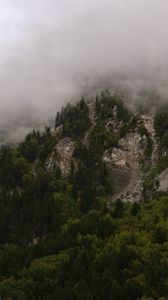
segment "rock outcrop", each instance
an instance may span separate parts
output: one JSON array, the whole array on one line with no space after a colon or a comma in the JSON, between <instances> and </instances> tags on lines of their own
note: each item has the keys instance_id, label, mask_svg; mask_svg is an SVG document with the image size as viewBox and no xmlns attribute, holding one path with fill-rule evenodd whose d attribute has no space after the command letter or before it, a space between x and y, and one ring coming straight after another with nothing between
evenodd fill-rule
<instances>
[{"instance_id":1,"label":"rock outcrop","mask_svg":"<svg viewBox=\"0 0 168 300\"><path fill-rule=\"evenodd\" d=\"M107 165L111 170L112 168L113 178L117 178L117 182L123 182L119 186L116 181L116 187L114 195L112 198L113 200L120 199L124 201L140 201L141 199L143 189L142 184L141 163L144 157L144 152L147 146L147 140L146 136L141 136L137 131L128 133L124 138L122 138L119 142L118 148L114 148L106 151L103 156L103 160Z\"/></svg>"},{"instance_id":2,"label":"rock outcrop","mask_svg":"<svg viewBox=\"0 0 168 300\"><path fill-rule=\"evenodd\" d=\"M121 121L119 120L117 114L118 116L118 110L116 104L112 110L112 115L114 116L107 121L109 122L107 122L105 127L106 127L107 132L115 132L115 133L119 131L119 130L122 126L123 125L123 121L121 119Z\"/></svg>"},{"instance_id":3,"label":"rock outcrop","mask_svg":"<svg viewBox=\"0 0 168 300\"><path fill-rule=\"evenodd\" d=\"M149 134L150 138L151 138L153 151L152 150L151 160L153 164L156 162L158 154L158 141L156 135L156 133L154 127L154 115L152 114L148 115L142 115L141 117L143 121L143 123L146 129Z\"/></svg>"},{"instance_id":4,"label":"rock outcrop","mask_svg":"<svg viewBox=\"0 0 168 300\"><path fill-rule=\"evenodd\" d=\"M49 171L53 171L57 168L59 168L60 169L62 174L66 176L67 175L69 174L71 168L72 158L75 147L75 142L70 139L71 138L66 137L66 138L59 140L50 156L47 161L46 166L47 170Z\"/></svg>"},{"instance_id":5,"label":"rock outcrop","mask_svg":"<svg viewBox=\"0 0 168 300\"><path fill-rule=\"evenodd\" d=\"M87 147L88 149L89 145L89 136L94 127L95 126L97 117L96 112L96 104L95 99L93 102L92 100L89 104L88 102L89 116L90 122L90 126L89 130L87 130L84 137L82 141L83 145Z\"/></svg>"},{"instance_id":6,"label":"rock outcrop","mask_svg":"<svg viewBox=\"0 0 168 300\"><path fill-rule=\"evenodd\" d=\"M120 132L126 125L126 132L124 132L124 136L119 140L117 146L105 150L102 157L111 174L114 186L112 200L120 199L123 201L139 201L143 199L143 189L144 171L141 166L155 166L158 158L158 148L159 144L154 127L154 115L152 114L141 115L137 114L132 114L128 115L128 122L124 121L124 119L118 117L118 109L117 105L114 105L110 113L111 117L108 117L102 121L97 114L96 107L96 102L95 100L88 103L90 123L90 127L85 134L81 141L83 145L89 148L89 138L92 131L96 125L98 120L104 126L108 134L116 134L116 136L120 136ZM69 174L71 168L72 162L75 163L73 156L75 148L75 141L68 137L64 138L59 137L62 133L62 125L54 130L53 134L57 136L59 140L52 152L46 163L46 166L49 171L53 171L57 168L60 168L62 174L66 176ZM168 170L164 170L157 179L160 182L159 191L168 191Z\"/></svg>"},{"instance_id":7,"label":"rock outcrop","mask_svg":"<svg viewBox=\"0 0 168 300\"><path fill-rule=\"evenodd\" d=\"M144 152L147 146L147 140L145 135L141 137L141 135L137 132L132 132L127 134L124 138L122 138L119 142L118 148L114 148L106 151L105 152L103 156L103 160L109 165L113 165L119 167L124 167L136 169L140 167L141 161L142 160L144 156Z\"/></svg>"},{"instance_id":8,"label":"rock outcrop","mask_svg":"<svg viewBox=\"0 0 168 300\"><path fill-rule=\"evenodd\" d=\"M161 173L158 178L159 184L159 186L158 191L163 192L168 192L168 168L167 168L162 172Z\"/></svg>"}]
</instances>

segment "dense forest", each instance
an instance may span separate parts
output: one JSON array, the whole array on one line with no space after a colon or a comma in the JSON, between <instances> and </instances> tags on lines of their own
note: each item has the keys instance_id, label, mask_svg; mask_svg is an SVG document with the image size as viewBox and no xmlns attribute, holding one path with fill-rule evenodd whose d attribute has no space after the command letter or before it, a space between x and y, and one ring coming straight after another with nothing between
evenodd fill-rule
<instances>
[{"instance_id":1,"label":"dense forest","mask_svg":"<svg viewBox=\"0 0 168 300\"><path fill-rule=\"evenodd\" d=\"M97 300L168 299L168 193L153 190L154 174L166 169L168 165L168 108L158 110L154 117L154 124L159 145L158 159L154 167L150 165L150 159L152 148L152 142L140 121L138 115L134 115L128 111L120 97L105 91L96 97L95 104L96 116L94 128L89 113L89 103L82 98L76 105L69 104L56 114L55 123L55 130L47 126L43 133L35 130L26 136L24 141L15 147L1 146L0 153L0 299L5 300ZM101 156L107 148L118 147L119 140L135 129L142 135L146 137L147 143L144 160L142 167L145 171L143 201L137 202L130 202L118 200L113 201L114 185L113 177ZM75 141L75 146L69 174L62 174L59 164L55 164L52 171L47 169L46 162L59 140L69 137ZM112 118L114 113L116 118L122 123L118 131L113 130L107 131L105 126L106 120ZM82 141L89 130L87 145ZM151 197L149 197L151 187Z\"/></svg>"}]
</instances>

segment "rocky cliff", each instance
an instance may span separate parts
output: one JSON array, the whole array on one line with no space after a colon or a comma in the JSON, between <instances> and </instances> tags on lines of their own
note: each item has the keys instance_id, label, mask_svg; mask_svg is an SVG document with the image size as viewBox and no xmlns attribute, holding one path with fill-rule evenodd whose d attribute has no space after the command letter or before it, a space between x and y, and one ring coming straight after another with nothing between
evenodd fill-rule
<instances>
[{"instance_id":1,"label":"rocky cliff","mask_svg":"<svg viewBox=\"0 0 168 300\"><path fill-rule=\"evenodd\" d=\"M46 163L46 167L49 171L53 171L57 165L65 177L70 173L72 162L77 168L77 163L75 159L74 153L76 146L80 142L88 149L92 149L93 153L101 149L99 158L106 166L111 176L113 183L113 193L109 196L112 201L118 199L125 201L142 201L147 193L144 190L153 170L157 169L151 180L158 183L149 188L148 195L150 194L150 188L156 192L166 192L168 189L168 173L167 164L158 168L158 163L160 159L160 141L155 129L154 122L155 115L153 112L149 113L130 112L125 104L123 99L115 95L109 99L109 95L106 99L94 99L87 104L90 126L84 133L82 137L70 136L63 134L62 124L56 127L52 134L57 134L59 131L59 138L52 152L48 157Z\"/></svg>"}]
</instances>

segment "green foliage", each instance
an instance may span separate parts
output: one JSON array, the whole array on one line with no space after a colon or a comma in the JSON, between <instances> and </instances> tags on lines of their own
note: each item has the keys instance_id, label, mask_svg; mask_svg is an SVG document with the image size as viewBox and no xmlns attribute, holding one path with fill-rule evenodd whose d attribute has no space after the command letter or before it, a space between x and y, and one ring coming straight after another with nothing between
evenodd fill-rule
<instances>
[{"instance_id":1,"label":"green foliage","mask_svg":"<svg viewBox=\"0 0 168 300\"><path fill-rule=\"evenodd\" d=\"M89 128L90 124L89 115L89 111L87 105L84 100L84 98L82 98L80 102L75 106L68 103L66 107L62 109L61 113L57 113L55 121L55 127L62 125L63 127L63 136L74 137L83 137L85 133Z\"/></svg>"},{"instance_id":2,"label":"green foliage","mask_svg":"<svg viewBox=\"0 0 168 300\"><path fill-rule=\"evenodd\" d=\"M131 214L134 216L136 216L139 212L141 208L140 204L136 202L134 202L131 208Z\"/></svg>"},{"instance_id":3,"label":"green foliage","mask_svg":"<svg viewBox=\"0 0 168 300\"><path fill-rule=\"evenodd\" d=\"M19 151L21 155L22 155L31 162L33 162L39 159L43 161L45 160L48 154L52 149L56 142L56 138L50 134L50 127L46 127L45 132L41 134L39 131L37 131L33 130L32 133L31 133L27 135L24 142L20 143L19 147Z\"/></svg>"},{"instance_id":4,"label":"green foliage","mask_svg":"<svg viewBox=\"0 0 168 300\"><path fill-rule=\"evenodd\" d=\"M101 156L102 153L107 149L108 149L112 147L116 147L118 144L118 142L120 137L117 133L111 132L113 133L108 133L104 126L97 124L91 133L90 138L90 146L92 150L94 150L96 155Z\"/></svg>"},{"instance_id":5,"label":"green foliage","mask_svg":"<svg viewBox=\"0 0 168 300\"><path fill-rule=\"evenodd\" d=\"M116 112L119 120L124 120L124 121L128 120L129 116L128 110L127 109L124 104L122 100L122 98L117 95L111 95L109 91L107 90L106 90L101 93L100 98L98 96L96 99L96 105L98 116L103 120L113 117L115 112L114 111L115 107L117 108Z\"/></svg>"},{"instance_id":6,"label":"green foliage","mask_svg":"<svg viewBox=\"0 0 168 300\"><path fill-rule=\"evenodd\" d=\"M168 129L168 113L167 108L165 108L159 112L158 111L155 115L154 124L156 132L157 133L159 137L163 137L163 136Z\"/></svg>"},{"instance_id":7,"label":"green foliage","mask_svg":"<svg viewBox=\"0 0 168 300\"><path fill-rule=\"evenodd\" d=\"M109 213L98 210L91 210L77 219L74 217L65 222L62 231L61 245L55 248L52 243L50 244L49 239L43 240L43 251L35 254L43 257L35 258L33 254L29 264L26 264L27 253L33 253L32 251L35 246L21 248L20 246L9 246L1 249L0 258L1 273L0 290L0 295L4 300L9 298L16 299L88 299L124 299L151 298L158 299L162 297L167 297L168 289L167 285L168 239L168 227L167 223L168 211L167 205L168 197L163 197L157 200L154 200L141 206L133 204L122 204L122 213L115 215L115 220ZM121 204L114 204L112 211L121 211ZM21 270L19 269L23 266L26 266ZM5 266L9 266L7 270Z\"/></svg>"},{"instance_id":8,"label":"green foliage","mask_svg":"<svg viewBox=\"0 0 168 300\"><path fill-rule=\"evenodd\" d=\"M168 155L167 150L168 152L168 109L167 107L163 107L160 111L155 114L154 124L157 135L160 140L160 155L163 155L164 153L164 158L166 158L167 160Z\"/></svg>"},{"instance_id":9,"label":"green foliage","mask_svg":"<svg viewBox=\"0 0 168 300\"><path fill-rule=\"evenodd\" d=\"M89 126L88 108L83 98L76 106L68 105L62 112L56 116L56 126L63 125L63 136L72 136L76 142L69 176L63 176L56 170L50 174L46 169L45 160L51 153L56 143L57 139L47 127L43 133L35 131L29 134L17 148L1 147L0 152L0 300L18 299L27 300L56 300L86 300L159 299L167 299L168 287L168 194L145 203L124 203L119 200L114 203L110 201L113 190L113 181L105 164L102 160L102 153L108 148L117 146L118 140L128 132L138 127L140 133L147 136L145 129L139 122L138 115L130 118L121 100L106 91L96 98L96 107L99 117L95 127L89 137L90 143L87 147L83 145L82 139ZM157 183L155 179L161 170L165 167L167 160L162 157L158 164L145 173L144 182L145 199L151 199ZM123 122L118 135L114 132L108 133L103 120L115 115ZM163 118L164 127L161 123L161 117L157 117L155 125L164 147L166 147L166 117Z\"/></svg>"}]
</instances>

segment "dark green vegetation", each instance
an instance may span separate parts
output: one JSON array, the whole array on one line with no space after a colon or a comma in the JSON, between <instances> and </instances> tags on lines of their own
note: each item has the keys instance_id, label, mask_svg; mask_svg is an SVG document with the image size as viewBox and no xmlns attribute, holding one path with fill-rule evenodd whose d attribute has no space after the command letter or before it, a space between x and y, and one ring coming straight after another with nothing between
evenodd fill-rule
<instances>
[{"instance_id":1,"label":"dark green vegetation","mask_svg":"<svg viewBox=\"0 0 168 300\"><path fill-rule=\"evenodd\" d=\"M124 203L118 201L110 206L108 196L113 192L113 182L105 165L100 158L100 154L108 147L117 146L118 140L138 124L136 118L129 119L129 115L120 99L111 96L106 92L97 98L96 107L99 118L90 136L90 145L87 149L82 143L81 140L90 125L88 108L83 99L77 106L68 105L56 118L56 126L63 125L62 136L76 137L76 147L73 155L78 163L77 169L72 163L71 171L67 177L62 176L59 168L51 173L46 171L45 162L60 136L52 135L50 128L46 128L43 134L37 131L31 132L17 148L2 147L0 153L0 300L42 300L80 300L161 299L167 299L168 291L168 195L160 195L154 200L138 204ZM118 118L124 121L119 134L106 132L104 126L104 120L111 117L115 104L118 108ZM157 115L154 123L161 143L166 140L164 136L168 129L168 122L165 116L164 123L160 121L161 117ZM151 174L146 183L146 190L154 179ZM139 130L144 134L144 128L139 124Z\"/></svg>"},{"instance_id":2,"label":"dark green vegetation","mask_svg":"<svg viewBox=\"0 0 168 300\"><path fill-rule=\"evenodd\" d=\"M62 109L61 113L57 112L56 118L55 121L55 127L62 125L63 127L63 136L75 137L83 137L86 131L89 127L90 126L90 122L88 112L88 108L84 100L84 98L81 99L81 100L76 106L68 104L65 108Z\"/></svg>"},{"instance_id":3,"label":"dark green vegetation","mask_svg":"<svg viewBox=\"0 0 168 300\"><path fill-rule=\"evenodd\" d=\"M168 148L168 107L166 106L164 106L160 111L156 113L154 123L156 132L160 140L160 152L165 152L165 154L167 154ZM168 166L168 161L167 164Z\"/></svg>"}]
</instances>

